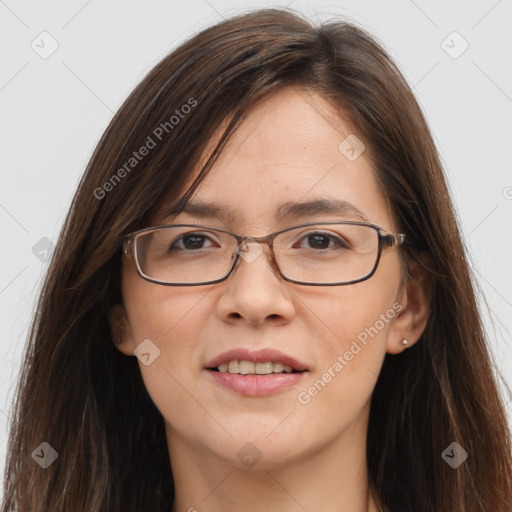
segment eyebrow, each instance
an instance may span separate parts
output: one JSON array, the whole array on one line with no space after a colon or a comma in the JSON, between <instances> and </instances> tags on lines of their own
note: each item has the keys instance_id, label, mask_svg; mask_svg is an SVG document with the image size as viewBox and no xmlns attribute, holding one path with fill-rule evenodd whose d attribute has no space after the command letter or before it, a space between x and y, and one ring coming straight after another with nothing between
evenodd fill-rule
<instances>
[{"instance_id":1,"label":"eyebrow","mask_svg":"<svg viewBox=\"0 0 512 512\"><path fill-rule=\"evenodd\" d=\"M365 222L369 222L367 216L355 206L347 201L335 199L316 199L305 202L286 202L279 206L275 214L275 219L278 221L289 219L297 219L317 215L338 215L353 218ZM217 218L225 222L234 222L236 215L227 205L219 203L210 203L189 201L181 208L173 206L164 210L163 213L164 218L176 216L183 213L196 218L205 219Z\"/></svg>"}]
</instances>

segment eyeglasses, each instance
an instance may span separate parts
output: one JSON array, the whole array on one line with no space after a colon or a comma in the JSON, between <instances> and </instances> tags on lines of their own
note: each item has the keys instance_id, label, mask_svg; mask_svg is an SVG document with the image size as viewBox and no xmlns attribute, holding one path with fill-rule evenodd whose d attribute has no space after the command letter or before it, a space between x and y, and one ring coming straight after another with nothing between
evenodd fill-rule
<instances>
[{"instance_id":1,"label":"eyeglasses","mask_svg":"<svg viewBox=\"0 0 512 512\"><path fill-rule=\"evenodd\" d=\"M401 245L405 239L405 234L384 234L380 227L372 224L352 221L335 221L300 224L265 236L251 238L216 227L193 224L177 224L146 228L127 235L123 245L123 253L133 259L139 276L152 283L171 286L192 286L218 283L227 279L239 261L240 255L248 264L256 260L264 250L260 244L269 245L271 265L285 280L302 285L323 286L346 285L364 281L375 273L383 248Z\"/></svg>"}]
</instances>

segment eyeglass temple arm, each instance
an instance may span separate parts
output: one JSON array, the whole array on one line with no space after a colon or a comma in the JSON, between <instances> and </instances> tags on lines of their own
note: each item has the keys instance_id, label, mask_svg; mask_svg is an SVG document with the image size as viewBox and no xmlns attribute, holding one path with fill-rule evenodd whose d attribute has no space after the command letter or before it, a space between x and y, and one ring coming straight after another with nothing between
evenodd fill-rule
<instances>
[{"instance_id":1,"label":"eyeglass temple arm","mask_svg":"<svg viewBox=\"0 0 512 512\"><path fill-rule=\"evenodd\" d=\"M127 237L123 240L121 248L122 254L129 256L130 252L131 245L133 244L133 241L131 237Z\"/></svg>"},{"instance_id":2,"label":"eyeglass temple arm","mask_svg":"<svg viewBox=\"0 0 512 512\"><path fill-rule=\"evenodd\" d=\"M397 233L391 233L393 234L381 235L381 238L385 245L389 246L389 247L402 245L405 242L406 236L405 234Z\"/></svg>"}]
</instances>

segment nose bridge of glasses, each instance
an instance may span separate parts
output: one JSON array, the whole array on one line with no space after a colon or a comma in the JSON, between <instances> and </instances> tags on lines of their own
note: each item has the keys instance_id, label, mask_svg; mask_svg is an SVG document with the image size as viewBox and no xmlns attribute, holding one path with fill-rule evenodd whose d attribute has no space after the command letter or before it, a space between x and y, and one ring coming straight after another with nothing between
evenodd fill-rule
<instances>
[{"instance_id":1,"label":"nose bridge of glasses","mask_svg":"<svg viewBox=\"0 0 512 512\"><path fill-rule=\"evenodd\" d=\"M262 255L265 251L264 245L269 246L270 251L271 242L269 236L258 237L254 237L246 236L242 240L237 246L236 250L239 255L244 261L248 263L252 263ZM273 258L271 252L269 256L273 264Z\"/></svg>"}]
</instances>

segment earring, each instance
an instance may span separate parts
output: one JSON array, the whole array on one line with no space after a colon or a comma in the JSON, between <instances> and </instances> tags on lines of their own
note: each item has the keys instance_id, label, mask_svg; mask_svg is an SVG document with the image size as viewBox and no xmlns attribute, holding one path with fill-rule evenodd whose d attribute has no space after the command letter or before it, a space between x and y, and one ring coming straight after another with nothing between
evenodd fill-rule
<instances>
[{"instance_id":1,"label":"earring","mask_svg":"<svg viewBox=\"0 0 512 512\"><path fill-rule=\"evenodd\" d=\"M401 343L403 344L401 345L405 345L404 346L408 344L408 341L404 338Z\"/></svg>"}]
</instances>

